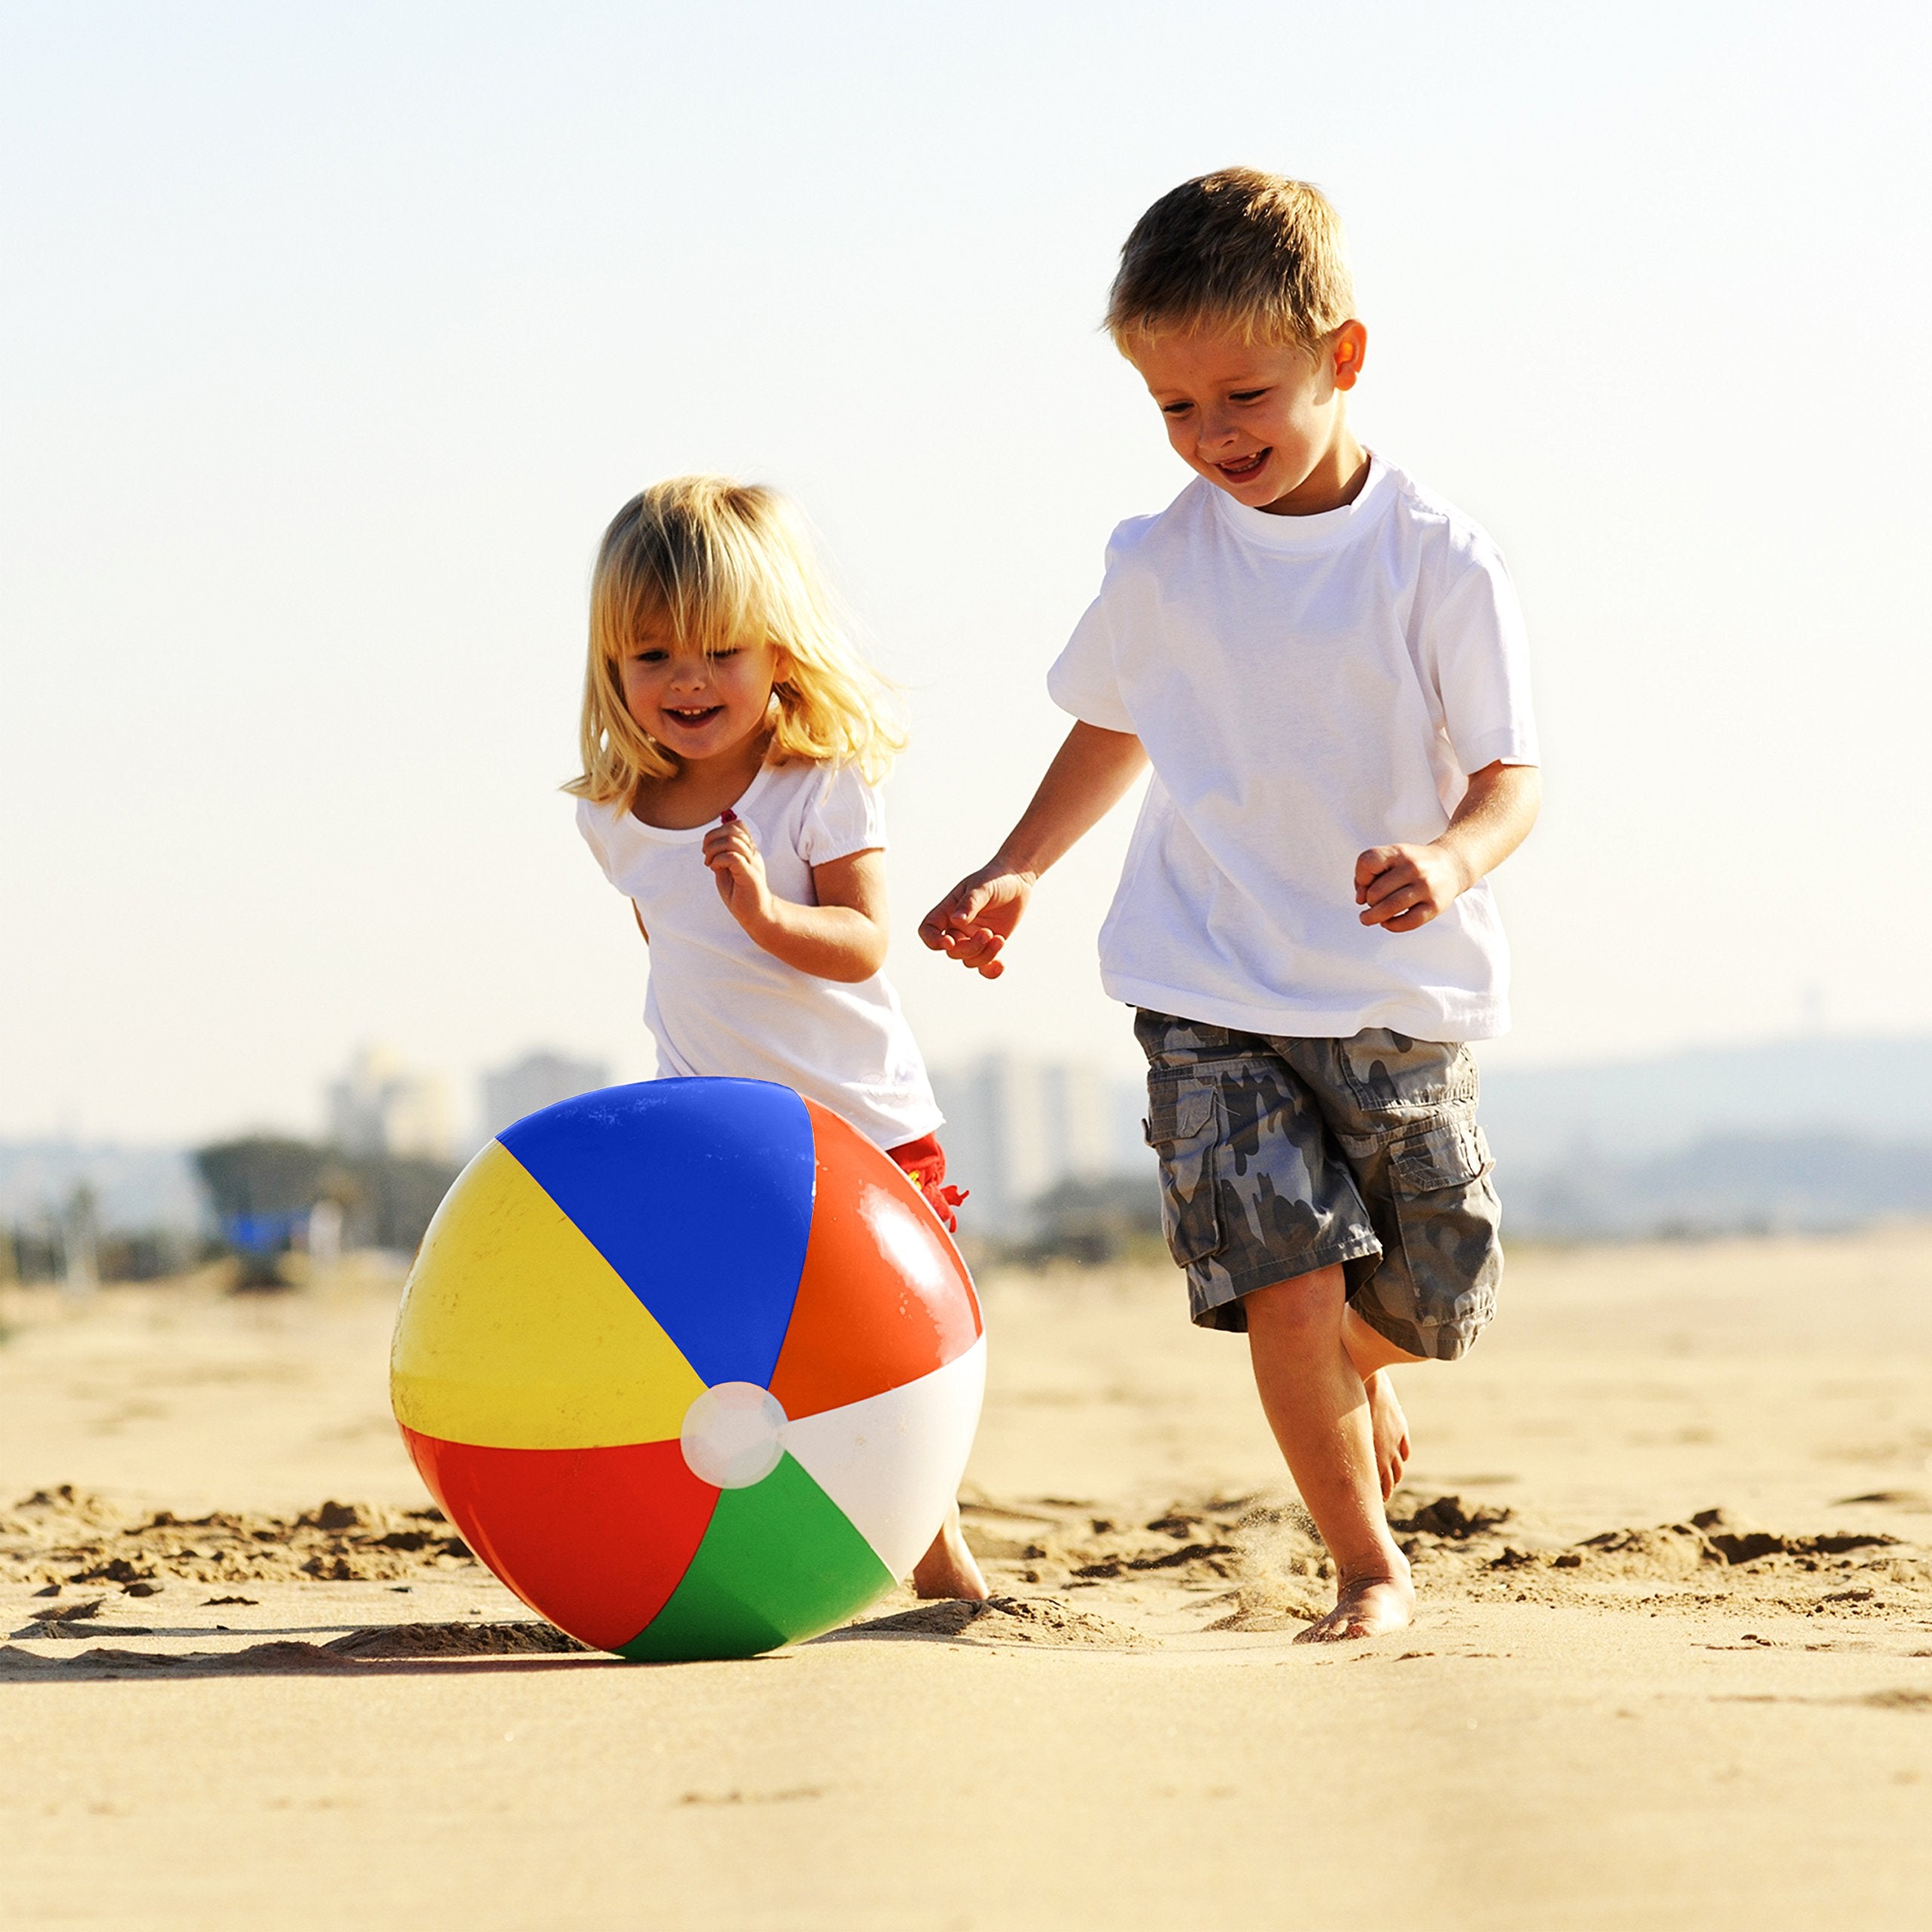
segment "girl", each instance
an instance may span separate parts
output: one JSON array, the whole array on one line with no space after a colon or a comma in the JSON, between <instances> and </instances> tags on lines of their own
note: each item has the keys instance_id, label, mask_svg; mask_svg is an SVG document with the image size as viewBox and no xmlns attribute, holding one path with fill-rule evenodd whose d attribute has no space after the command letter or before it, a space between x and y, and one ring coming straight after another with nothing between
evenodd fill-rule
<instances>
[{"instance_id":1,"label":"girl","mask_svg":"<svg viewBox=\"0 0 1932 1932\"><path fill-rule=\"evenodd\" d=\"M578 797L577 825L611 883L629 897L651 955L645 1018L657 1044L659 1075L752 1077L785 1084L836 1112L889 1153L951 1229L960 1194L944 1185L945 1158L934 1131L942 1122L918 1048L882 968L888 941L882 815L875 788L904 739L886 715L884 691L834 623L796 515L774 491L711 477L686 477L656 485L626 504L606 530L595 567L581 740L583 772L565 789ZM961 1533L956 1508L914 1573L919 1595L983 1598L986 1589Z\"/></svg>"}]
</instances>

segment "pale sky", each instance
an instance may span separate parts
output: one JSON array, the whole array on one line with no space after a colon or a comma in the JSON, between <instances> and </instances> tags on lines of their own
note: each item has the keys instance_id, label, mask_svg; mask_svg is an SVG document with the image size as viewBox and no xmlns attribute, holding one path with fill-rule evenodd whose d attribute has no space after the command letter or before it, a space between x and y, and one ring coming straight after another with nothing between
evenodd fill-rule
<instances>
[{"instance_id":1,"label":"pale sky","mask_svg":"<svg viewBox=\"0 0 1932 1932\"><path fill-rule=\"evenodd\" d=\"M368 1038L454 1083L540 1044L645 1073L641 947L570 823L587 568L604 521L648 480L705 469L775 482L800 499L875 660L909 688L916 741L893 784L894 974L931 1060L1000 1043L1132 1066L1126 1017L1099 992L1093 942L1128 829L1124 811L1047 882L995 986L921 952L918 913L998 842L1063 731L1043 672L1093 590L1112 525L1164 504L1187 479L1135 377L1096 328L1118 243L1147 203L1186 176L1241 162L1319 181L1344 216L1371 344L1356 426L1501 542L1529 614L1548 768L1544 823L1497 882L1515 947L1517 1028L1491 1063L1552 1063L1794 1030L1811 992L1835 1031L1932 1029L1932 912L1925 890L1928 371L1924 10L1740 6L872 5L103 5L66 2L0 13L0 1134L179 1140L259 1124L315 1131L322 1083Z\"/></svg>"}]
</instances>

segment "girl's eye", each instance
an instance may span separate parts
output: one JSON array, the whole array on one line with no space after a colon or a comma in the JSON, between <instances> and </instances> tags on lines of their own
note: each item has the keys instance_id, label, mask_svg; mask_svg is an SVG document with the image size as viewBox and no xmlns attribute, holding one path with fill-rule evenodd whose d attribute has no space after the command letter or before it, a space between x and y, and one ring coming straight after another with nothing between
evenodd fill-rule
<instances>
[{"instance_id":1,"label":"girl's eye","mask_svg":"<svg viewBox=\"0 0 1932 1932\"><path fill-rule=\"evenodd\" d=\"M715 651L710 654L714 661L734 657L740 653L741 647L727 647Z\"/></svg>"},{"instance_id":2,"label":"girl's eye","mask_svg":"<svg viewBox=\"0 0 1932 1932\"><path fill-rule=\"evenodd\" d=\"M666 661L668 654L660 649L648 648L633 653L632 661L646 664L656 664Z\"/></svg>"}]
</instances>

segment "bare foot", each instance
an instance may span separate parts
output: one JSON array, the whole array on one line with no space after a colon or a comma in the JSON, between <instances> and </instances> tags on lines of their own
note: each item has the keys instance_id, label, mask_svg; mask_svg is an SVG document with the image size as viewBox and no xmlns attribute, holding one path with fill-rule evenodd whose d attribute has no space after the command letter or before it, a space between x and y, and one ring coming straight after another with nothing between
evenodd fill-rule
<instances>
[{"instance_id":1,"label":"bare foot","mask_svg":"<svg viewBox=\"0 0 1932 1932\"><path fill-rule=\"evenodd\" d=\"M1395 1393L1391 1377L1386 1370L1377 1371L1365 1379L1364 1386L1369 1401L1375 1458L1384 1503L1390 1498L1400 1481L1412 1448L1405 1415Z\"/></svg>"},{"instance_id":2,"label":"bare foot","mask_svg":"<svg viewBox=\"0 0 1932 1932\"><path fill-rule=\"evenodd\" d=\"M1297 1643L1337 1642L1373 1637L1404 1626L1411 1621L1415 1595L1405 1561L1398 1575L1361 1577L1340 1583L1336 1607L1296 1638Z\"/></svg>"},{"instance_id":3,"label":"bare foot","mask_svg":"<svg viewBox=\"0 0 1932 1932\"><path fill-rule=\"evenodd\" d=\"M950 1508L944 1524L916 1567L912 1577L916 1595L922 1599L948 1598L983 1601L989 1594L974 1557L965 1543L956 1504Z\"/></svg>"}]
</instances>

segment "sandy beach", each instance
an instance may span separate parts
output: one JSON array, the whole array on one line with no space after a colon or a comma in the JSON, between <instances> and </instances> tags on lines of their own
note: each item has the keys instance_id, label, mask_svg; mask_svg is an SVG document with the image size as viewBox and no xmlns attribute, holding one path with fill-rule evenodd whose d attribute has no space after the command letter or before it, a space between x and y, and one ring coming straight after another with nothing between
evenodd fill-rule
<instances>
[{"instance_id":1,"label":"sandy beach","mask_svg":"<svg viewBox=\"0 0 1932 1932\"><path fill-rule=\"evenodd\" d=\"M370 1262L285 1294L230 1295L217 1274L65 1303L49 1291L0 1291L0 1725L11 1770L0 1799L0 1915L9 1926L383 1926L968 1928L1359 1924L1503 1927L1918 1924L1932 1874L1932 1232L1515 1255L1500 1321L1467 1363L1404 1378L1417 1454L1393 1508L1422 1592L1413 1629L1363 1646L1295 1647L1327 1586L1250 1389L1241 1343L1189 1330L1171 1272L995 1276L986 1282L992 1377L966 1517L996 1595L983 1610L890 1598L847 1630L746 1663L634 1667L568 1647L477 1567L429 1506L389 1421L384 1371L398 1274Z\"/></svg>"}]
</instances>

